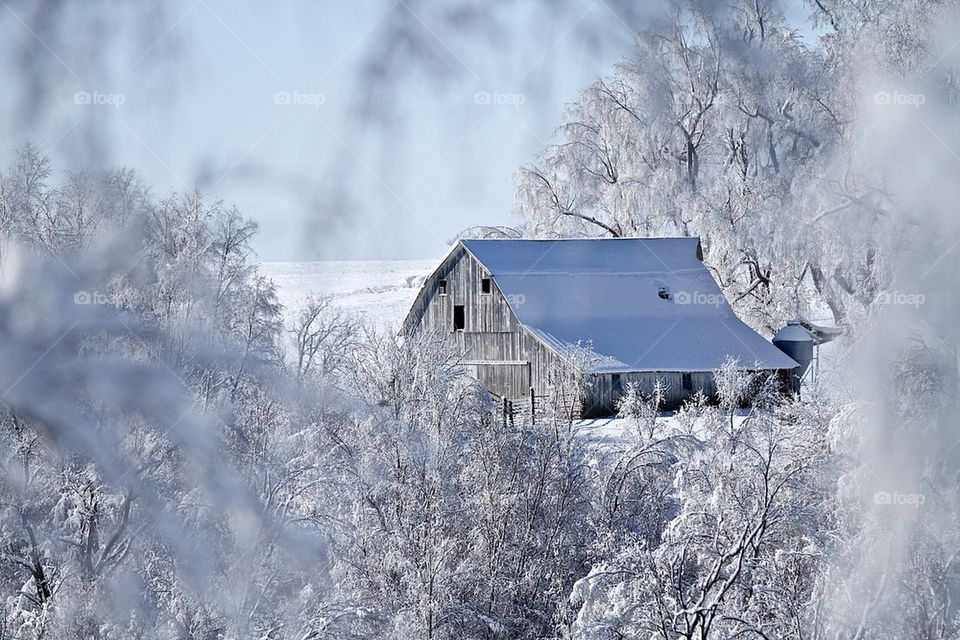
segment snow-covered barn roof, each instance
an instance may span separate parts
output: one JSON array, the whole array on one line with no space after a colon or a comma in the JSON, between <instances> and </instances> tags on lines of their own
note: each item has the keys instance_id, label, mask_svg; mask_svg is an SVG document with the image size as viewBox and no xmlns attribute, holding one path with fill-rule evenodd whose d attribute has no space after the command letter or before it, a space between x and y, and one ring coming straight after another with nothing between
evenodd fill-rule
<instances>
[{"instance_id":1,"label":"snow-covered barn roof","mask_svg":"<svg viewBox=\"0 0 960 640\"><path fill-rule=\"evenodd\" d=\"M737 359L743 369L792 369L798 364L742 322L733 311L701 259L699 239L695 238L511 240L461 240L462 245L491 275L521 324L549 347L563 354L586 342L601 359L594 372L707 371L717 368L728 355Z\"/></svg>"}]
</instances>

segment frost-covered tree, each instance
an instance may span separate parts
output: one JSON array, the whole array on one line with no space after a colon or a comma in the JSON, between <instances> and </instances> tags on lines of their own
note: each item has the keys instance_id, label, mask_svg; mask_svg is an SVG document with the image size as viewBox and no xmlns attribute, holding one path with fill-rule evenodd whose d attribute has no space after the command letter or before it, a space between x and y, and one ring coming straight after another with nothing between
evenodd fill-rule
<instances>
[{"instance_id":1,"label":"frost-covered tree","mask_svg":"<svg viewBox=\"0 0 960 640\"><path fill-rule=\"evenodd\" d=\"M609 75L583 91L556 132L556 142L517 178L517 209L529 236L583 235L620 236L697 235L704 241L705 261L734 305L756 326L774 329L790 316L818 314L820 305L828 306L837 322L857 321L891 280L889 255L911 239L910 226L887 214L895 206L882 175L864 171L854 160L856 124L868 107L855 76L863 42L882 31L911 31L897 26L898 16L913 25L925 25L931 10L927 3L891 3L890 13L865 11L860 15L841 7L847 21L859 20L863 32L825 35L826 48L812 47L783 16L776 1L742 2L730 5L672 0L668 19L652 23L640 33L635 51ZM900 68L923 61L922 48L901 45L914 52L910 62L898 59L890 64ZM819 15L836 13L817 2Z\"/></svg>"},{"instance_id":2,"label":"frost-covered tree","mask_svg":"<svg viewBox=\"0 0 960 640\"><path fill-rule=\"evenodd\" d=\"M360 330L358 322L342 310L336 307L334 299L330 296L311 297L297 315L288 331L294 341L295 372L299 376L316 375L322 377L337 373L342 374L348 373L346 365L352 351L358 346Z\"/></svg>"},{"instance_id":3,"label":"frost-covered tree","mask_svg":"<svg viewBox=\"0 0 960 640\"><path fill-rule=\"evenodd\" d=\"M565 597L577 572L585 568L589 509L582 440L578 436L573 409L582 398L581 377L558 374L552 379L554 391L534 423L526 416L505 417L467 375L441 336L424 335L418 337L369 339L359 353L358 384L379 409L352 428L346 461L354 478L350 525L338 539L344 561L338 565L339 584L368 610L372 630L393 637L491 637L553 634L565 614Z\"/></svg>"},{"instance_id":4,"label":"frost-covered tree","mask_svg":"<svg viewBox=\"0 0 960 640\"><path fill-rule=\"evenodd\" d=\"M823 444L822 425L812 420L802 406L785 405L778 414L758 411L740 419L735 432L730 431L722 409L691 405L675 423L660 422L650 436L633 447L626 458L641 472L641 460L653 473L622 496L622 500L638 499L661 477L656 504L671 507L656 539L635 532L601 558L573 589L570 602L579 609L570 631L576 637L710 638L743 635L785 638L803 638L808 624L808 603L824 558L824 541L818 535L828 516L829 477L821 474L831 466Z\"/></svg>"},{"instance_id":5,"label":"frost-covered tree","mask_svg":"<svg viewBox=\"0 0 960 640\"><path fill-rule=\"evenodd\" d=\"M278 355L279 311L272 285L256 275L247 240L255 228L235 211L194 194L157 200L128 172L53 177L46 159L27 147L14 167L0 175L0 208L3 224L3 295L0 301L4 371L0 442L3 547L0 551L0 587L4 592L4 634L14 638L85 638L263 636L295 622L319 619L327 586L318 504L323 503L324 432L342 418L298 394L302 387L287 385Z\"/></svg>"}]
</instances>

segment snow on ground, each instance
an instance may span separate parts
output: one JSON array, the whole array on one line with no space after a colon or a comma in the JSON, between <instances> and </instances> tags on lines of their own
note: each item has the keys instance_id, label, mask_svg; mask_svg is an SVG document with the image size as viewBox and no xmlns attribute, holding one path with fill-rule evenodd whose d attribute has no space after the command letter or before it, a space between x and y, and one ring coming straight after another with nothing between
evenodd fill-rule
<instances>
[{"instance_id":1,"label":"snow on ground","mask_svg":"<svg viewBox=\"0 0 960 640\"><path fill-rule=\"evenodd\" d=\"M284 306L284 318L288 323L303 306L310 296L332 295L339 307L360 317L381 329L397 329L415 298L423 279L436 264L436 260L391 260L385 261L268 262L260 263L260 272L277 284L279 300Z\"/></svg>"},{"instance_id":2,"label":"snow on ground","mask_svg":"<svg viewBox=\"0 0 960 640\"><path fill-rule=\"evenodd\" d=\"M585 438L589 446L601 449L618 451L627 449L631 446L630 423L628 419L616 417L584 419L576 423L580 437ZM676 413L671 411L658 414L657 423L664 432L671 431L675 428ZM741 409L734 417L734 423L738 426L751 415L749 409ZM701 424L698 420L696 428Z\"/></svg>"},{"instance_id":3,"label":"snow on ground","mask_svg":"<svg viewBox=\"0 0 960 640\"><path fill-rule=\"evenodd\" d=\"M618 450L629 448L629 440L627 433L629 426L628 421L621 418L611 417L609 418L585 419L577 422L580 437L585 439L591 447L611 448Z\"/></svg>"}]
</instances>

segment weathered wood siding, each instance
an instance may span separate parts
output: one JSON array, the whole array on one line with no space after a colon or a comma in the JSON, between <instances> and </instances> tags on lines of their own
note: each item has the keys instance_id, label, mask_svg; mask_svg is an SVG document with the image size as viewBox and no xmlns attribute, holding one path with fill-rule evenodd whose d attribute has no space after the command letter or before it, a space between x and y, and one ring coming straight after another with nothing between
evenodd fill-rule
<instances>
[{"instance_id":1,"label":"weathered wood siding","mask_svg":"<svg viewBox=\"0 0 960 640\"><path fill-rule=\"evenodd\" d=\"M658 380L665 384L666 390L660 406L661 410L675 410L699 391L711 401L717 401L717 390L712 370L703 372L689 372L689 385L684 386L684 374L680 372L638 372L615 374L595 374L588 377L589 386L584 404L583 413L584 417L595 417L613 415L616 411L616 405L620 396L627 388L627 384L638 384L643 394L647 396L651 395ZM779 372L768 371L764 372L760 371L758 375L771 374L778 375Z\"/></svg>"},{"instance_id":2,"label":"weathered wood siding","mask_svg":"<svg viewBox=\"0 0 960 640\"><path fill-rule=\"evenodd\" d=\"M557 355L531 336L517 320L507 301L491 278L490 293L481 293L482 280L491 276L462 246L453 251L427 280L407 319L406 331L433 331L450 335L452 342L463 355L463 360L476 374L479 381L493 393L509 398L526 398L532 385L536 394L543 394L547 371L559 361ZM454 307L464 306L464 330L454 330ZM446 295L439 292L440 280L446 280Z\"/></svg>"},{"instance_id":3,"label":"weathered wood siding","mask_svg":"<svg viewBox=\"0 0 960 640\"><path fill-rule=\"evenodd\" d=\"M477 377L489 391L500 396L510 398L524 397L522 391L530 389L530 367L528 362L512 364L476 364Z\"/></svg>"},{"instance_id":4,"label":"weathered wood siding","mask_svg":"<svg viewBox=\"0 0 960 640\"><path fill-rule=\"evenodd\" d=\"M589 385L583 414L590 416L609 415L615 412L617 401L629 384L637 384L644 395L651 396L658 380L665 384L666 390L660 409L669 410L675 409L699 390L709 397L715 396L716 392L712 372L690 372L689 389L684 389L682 372L634 372L615 374L596 374L589 377Z\"/></svg>"}]
</instances>

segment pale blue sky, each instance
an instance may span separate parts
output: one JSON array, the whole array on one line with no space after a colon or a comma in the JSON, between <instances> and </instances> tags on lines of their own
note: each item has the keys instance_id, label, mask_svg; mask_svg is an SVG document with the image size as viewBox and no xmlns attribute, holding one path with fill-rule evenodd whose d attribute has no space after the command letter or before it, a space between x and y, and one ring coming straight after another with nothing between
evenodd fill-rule
<instances>
[{"instance_id":1,"label":"pale blue sky","mask_svg":"<svg viewBox=\"0 0 960 640\"><path fill-rule=\"evenodd\" d=\"M235 204L262 226L255 248L264 260L431 257L442 253L446 241L469 224L511 224L513 174L545 146L568 101L629 51L633 33L602 0L573 3L560 15L545 13L540 3L510 5L501 36L474 38L447 32L427 7L377 0L350 2L242 2L235 0L173 0L152 33L111 49L105 64L90 64L81 56L69 56L69 45L49 41L43 46L64 81L47 118L28 127L20 127L9 98L2 100L4 126L16 144L32 139L65 165L86 163L90 121L108 142L106 163L136 168L159 193L195 187ZM350 117L362 100L358 62L386 33L388 11L406 9L440 59L438 70L412 73L399 83L400 90L385 97L400 126L388 131ZM38 39L28 28L29 16L13 17L0 18L0 37ZM75 104L75 92L122 96L123 104ZM512 104L476 104L474 95L483 90ZM579 37L583 25L601 25L597 41ZM304 104L276 104L275 93L284 92ZM442 86L428 76L446 72L451 80ZM328 200L345 191L351 206Z\"/></svg>"}]
</instances>

